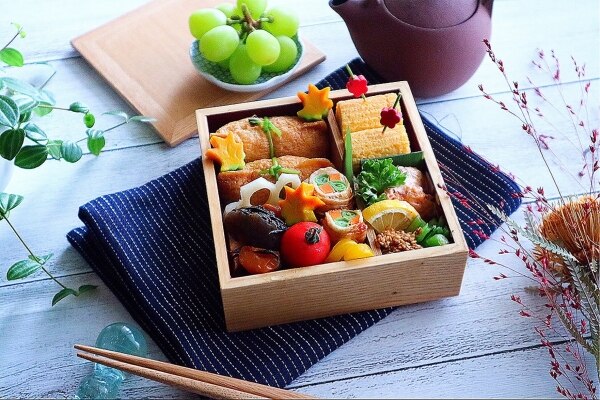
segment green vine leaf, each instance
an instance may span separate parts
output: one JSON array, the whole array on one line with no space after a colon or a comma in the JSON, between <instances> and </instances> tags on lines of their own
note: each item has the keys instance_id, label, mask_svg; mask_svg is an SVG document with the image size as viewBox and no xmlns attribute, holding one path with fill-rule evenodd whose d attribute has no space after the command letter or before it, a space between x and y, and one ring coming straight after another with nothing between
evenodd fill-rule
<instances>
[{"instance_id":1,"label":"green vine leaf","mask_svg":"<svg viewBox=\"0 0 600 400\"><path fill-rule=\"evenodd\" d=\"M34 145L32 146L25 146L20 150L15 159L15 165L21 168L26 169L33 169L38 167L43 164L46 160L48 155L48 150L46 146L42 145Z\"/></svg>"},{"instance_id":2,"label":"green vine leaf","mask_svg":"<svg viewBox=\"0 0 600 400\"><path fill-rule=\"evenodd\" d=\"M68 162L73 163L79 161L82 157L83 153L81 147L77 144L71 141L63 141L60 152L63 159Z\"/></svg>"},{"instance_id":3,"label":"green vine leaf","mask_svg":"<svg viewBox=\"0 0 600 400\"><path fill-rule=\"evenodd\" d=\"M53 253L49 253L49 254L42 256L37 256L29 255L28 257L29 259L42 265L46 264L46 263L49 259L53 257Z\"/></svg>"},{"instance_id":4,"label":"green vine leaf","mask_svg":"<svg viewBox=\"0 0 600 400\"><path fill-rule=\"evenodd\" d=\"M19 111L18 106L14 100L8 96L0 95L0 125L10 127L14 127L18 124L19 118Z\"/></svg>"},{"instance_id":5,"label":"green vine leaf","mask_svg":"<svg viewBox=\"0 0 600 400\"><path fill-rule=\"evenodd\" d=\"M94 155L98 156L104 147L106 143L104 135L104 131L96 129L86 129L87 141L87 146L89 151Z\"/></svg>"},{"instance_id":6,"label":"green vine leaf","mask_svg":"<svg viewBox=\"0 0 600 400\"><path fill-rule=\"evenodd\" d=\"M23 196L18 195L14 194L4 193L0 193L0 220L1 220L8 216L11 210L17 207L23 200Z\"/></svg>"},{"instance_id":7,"label":"green vine leaf","mask_svg":"<svg viewBox=\"0 0 600 400\"><path fill-rule=\"evenodd\" d=\"M5 48L0 51L0 61L1 61L10 66L17 67L22 67L24 64L24 59L22 53L17 50L13 48Z\"/></svg>"},{"instance_id":8,"label":"green vine leaf","mask_svg":"<svg viewBox=\"0 0 600 400\"><path fill-rule=\"evenodd\" d=\"M25 38L27 34L25 30L24 32L22 25L14 22L11 22L11 26L12 24L17 30L17 32L21 38Z\"/></svg>"},{"instance_id":9,"label":"green vine leaf","mask_svg":"<svg viewBox=\"0 0 600 400\"><path fill-rule=\"evenodd\" d=\"M139 115L137 116L133 116L128 119L128 122L134 122L151 123L156 121L156 119L155 118ZM281 134L279 130L277 129L279 132L278 136L282 135Z\"/></svg>"},{"instance_id":10,"label":"green vine leaf","mask_svg":"<svg viewBox=\"0 0 600 400\"><path fill-rule=\"evenodd\" d=\"M105 112L101 115L110 115L119 117L125 120L125 121L129 120L129 118L128 114L122 111L115 110L117 111L113 111Z\"/></svg>"},{"instance_id":11,"label":"green vine leaf","mask_svg":"<svg viewBox=\"0 0 600 400\"><path fill-rule=\"evenodd\" d=\"M74 102L69 106L69 110L74 112L86 114L89 112L89 107L88 107L84 104L80 102Z\"/></svg>"},{"instance_id":12,"label":"green vine leaf","mask_svg":"<svg viewBox=\"0 0 600 400\"><path fill-rule=\"evenodd\" d=\"M76 296L78 296L78 292L73 289L69 288L64 288L57 293L56 293L52 300L52 306L56 305L58 302L67 297L71 295Z\"/></svg>"},{"instance_id":13,"label":"green vine leaf","mask_svg":"<svg viewBox=\"0 0 600 400\"><path fill-rule=\"evenodd\" d=\"M22 129L10 129L0 134L0 156L8 160L13 160L17 155L21 149L23 145L25 137L25 131Z\"/></svg>"},{"instance_id":14,"label":"green vine leaf","mask_svg":"<svg viewBox=\"0 0 600 400\"><path fill-rule=\"evenodd\" d=\"M39 116L42 117L52 112L53 110L54 109L50 107L54 105L53 104L48 102L40 101L38 105L39 106L34 109L34 113Z\"/></svg>"},{"instance_id":15,"label":"green vine leaf","mask_svg":"<svg viewBox=\"0 0 600 400\"><path fill-rule=\"evenodd\" d=\"M92 128L95 124L95 116L91 113L86 113L83 118L83 121L86 127L88 128Z\"/></svg>"},{"instance_id":16,"label":"green vine leaf","mask_svg":"<svg viewBox=\"0 0 600 400\"><path fill-rule=\"evenodd\" d=\"M98 287L95 285L86 284L81 286L78 289L78 295L80 295L82 294L96 289Z\"/></svg>"},{"instance_id":17,"label":"green vine leaf","mask_svg":"<svg viewBox=\"0 0 600 400\"><path fill-rule=\"evenodd\" d=\"M5 86L13 91L30 97L36 100L41 101L47 101L47 99L41 92L41 91L30 84L24 81L17 79L9 77L3 77L2 80Z\"/></svg>"},{"instance_id":18,"label":"green vine leaf","mask_svg":"<svg viewBox=\"0 0 600 400\"><path fill-rule=\"evenodd\" d=\"M61 155L61 149L63 141L61 140L49 140L46 145L46 148L48 153L52 158L56 160L60 160L62 156Z\"/></svg>"},{"instance_id":19,"label":"green vine leaf","mask_svg":"<svg viewBox=\"0 0 600 400\"><path fill-rule=\"evenodd\" d=\"M6 277L9 281L21 279L31 275L41 269L41 264L29 259L25 259L27 260L22 260L14 264L8 269Z\"/></svg>"},{"instance_id":20,"label":"green vine leaf","mask_svg":"<svg viewBox=\"0 0 600 400\"><path fill-rule=\"evenodd\" d=\"M35 124L31 122L26 125L23 128L25 132L27 138L37 143L43 142L47 142L48 140L46 133L38 126Z\"/></svg>"},{"instance_id":21,"label":"green vine leaf","mask_svg":"<svg viewBox=\"0 0 600 400\"><path fill-rule=\"evenodd\" d=\"M19 94L11 96L17 105L20 113L23 114L30 112L39 105L38 101L28 96Z\"/></svg>"}]
</instances>

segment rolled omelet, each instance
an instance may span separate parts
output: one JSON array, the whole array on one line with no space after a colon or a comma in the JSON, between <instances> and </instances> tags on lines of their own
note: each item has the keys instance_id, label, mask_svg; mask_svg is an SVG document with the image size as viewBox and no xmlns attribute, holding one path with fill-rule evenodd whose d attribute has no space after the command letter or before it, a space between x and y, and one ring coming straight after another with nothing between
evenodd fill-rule
<instances>
[{"instance_id":1,"label":"rolled omelet","mask_svg":"<svg viewBox=\"0 0 600 400\"><path fill-rule=\"evenodd\" d=\"M337 103L335 113L336 119L344 137L347 131L355 132L373 128L383 127L380 123L380 113L383 107L392 107L397 96L394 92L382 95L378 95L366 97L366 101L360 98L341 101Z\"/></svg>"},{"instance_id":2,"label":"rolled omelet","mask_svg":"<svg viewBox=\"0 0 600 400\"><path fill-rule=\"evenodd\" d=\"M404 125L398 124L394 129L386 129L384 133L381 128L367 129L351 133L352 149L352 162L354 171L358 171L360 167L360 160L402 154L411 153L410 142Z\"/></svg>"}]
</instances>

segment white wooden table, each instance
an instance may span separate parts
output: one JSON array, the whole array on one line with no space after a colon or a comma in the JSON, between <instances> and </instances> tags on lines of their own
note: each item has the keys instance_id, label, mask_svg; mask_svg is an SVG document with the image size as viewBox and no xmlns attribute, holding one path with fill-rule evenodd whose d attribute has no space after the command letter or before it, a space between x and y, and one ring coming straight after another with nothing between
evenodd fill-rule
<instances>
[{"instance_id":1,"label":"white wooden table","mask_svg":"<svg viewBox=\"0 0 600 400\"><path fill-rule=\"evenodd\" d=\"M94 294L66 300L51 308L50 301L58 287L43 274L13 283L5 280L6 269L14 262L25 257L25 253L6 225L0 222L0 397L62 398L73 395L81 379L91 371L91 365L74 357L73 343L93 343L100 330L111 322L133 320L65 239L66 232L81 224L77 217L78 206L98 196L134 187L168 172L199 156L197 138L191 139L174 149L168 148L149 126L128 126L108 135L106 151L99 157L87 155L76 165L51 161L36 171L18 170L6 191L24 195L26 200L13 214L13 221L28 242L39 254L55 253L50 269L68 284L92 283L100 286ZM541 302L523 288L531 283L521 278L496 281L491 278L504 270L470 259L459 297L401 308L318 363L289 387L321 397L556 397L555 384L548 374L549 359L530 320L520 317L509 295L518 294L527 302L541 307ZM98 113L116 109L134 112L70 46L70 39L143 4L146 0L108 0L89 2L74 0L0 0L0 43L10 36L10 20L24 24L29 36L15 44L23 51L28 62L48 61L58 72L46 88L55 92L59 105L81 100ZM529 88L525 76L532 76L540 86L553 86L552 79L538 77L531 65L537 48L554 49L562 60L565 93L577 93L576 77L570 71L570 55L587 64L587 74L593 86L600 83L599 1L595 0L566 1L552 0L495 0L492 41L497 55L505 61L509 75ZM513 173L534 187L545 186L547 195L555 196L549 176L534 155L534 146L522 132L519 123L479 96L477 85L482 82L488 91L509 97L499 71L486 59L473 78L465 86L443 97L419 101L419 107L457 135L479 153ZM358 55L343 23L324 0L290 2L299 10L303 22L301 33L328 55L326 61L304 76L268 96L292 95ZM122 397L189 397L186 393L132 376L123 386ZM54 113L45 124L57 136L78 139L81 133L79 117ZM559 173L559 182L568 195L582 191L566 174ZM479 247L480 254L494 257L499 247L490 241ZM554 151L562 157L567 146L559 141L554 143ZM150 357L164 358L153 342ZM598 103L591 109L597 125ZM550 99L558 101L558 94L552 93ZM580 165L572 165L571 171L577 171Z\"/></svg>"}]
</instances>

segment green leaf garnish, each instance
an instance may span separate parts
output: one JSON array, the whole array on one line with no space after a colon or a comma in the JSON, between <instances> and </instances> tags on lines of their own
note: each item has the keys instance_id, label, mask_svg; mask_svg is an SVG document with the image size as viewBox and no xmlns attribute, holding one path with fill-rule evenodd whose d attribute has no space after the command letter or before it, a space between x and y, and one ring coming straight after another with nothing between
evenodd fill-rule
<instances>
[{"instance_id":1,"label":"green leaf garnish","mask_svg":"<svg viewBox=\"0 0 600 400\"><path fill-rule=\"evenodd\" d=\"M354 182L354 175L353 171L352 158L353 154L352 150L351 131L347 130L344 141L344 161L345 175L349 182Z\"/></svg>"},{"instance_id":2,"label":"green leaf garnish","mask_svg":"<svg viewBox=\"0 0 600 400\"><path fill-rule=\"evenodd\" d=\"M406 177L405 173L401 172L395 165L394 167L391 158L379 160L367 160L364 164L362 170L355 179L358 186L357 195L368 205L384 200L387 198L384 192L387 188L395 187L403 185Z\"/></svg>"}]
</instances>

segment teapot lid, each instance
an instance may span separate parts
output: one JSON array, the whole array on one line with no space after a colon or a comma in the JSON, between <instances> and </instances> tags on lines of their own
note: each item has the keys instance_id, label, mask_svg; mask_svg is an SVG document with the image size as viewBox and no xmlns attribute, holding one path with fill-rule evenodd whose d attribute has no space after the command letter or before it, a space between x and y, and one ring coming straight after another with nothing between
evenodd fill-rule
<instances>
[{"instance_id":1,"label":"teapot lid","mask_svg":"<svg viewBox=\"0 0 600 400\"><path fill-rule=\"evenodd\" d=\"M408 24L419 27L435 29L448 27L457 25L467 20L477 11L479 0L384 0L385 6L391 14L400 20Z\"/></svg>"}]
</instances>

